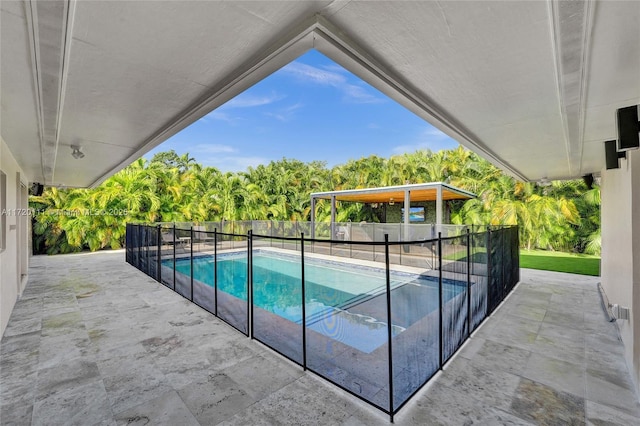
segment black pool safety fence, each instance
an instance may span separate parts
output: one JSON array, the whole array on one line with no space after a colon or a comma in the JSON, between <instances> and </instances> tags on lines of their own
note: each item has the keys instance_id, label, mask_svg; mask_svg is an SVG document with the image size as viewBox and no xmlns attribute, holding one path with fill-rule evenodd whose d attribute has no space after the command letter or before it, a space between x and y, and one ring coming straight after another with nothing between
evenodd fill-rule
<instances>
[{"instance_id":1,"label":"black pool safety fence","mask_svg":"<svg viewBox=\"0 0 640 426\"><path fill-rule=\"evenodd\" d=\"M310 230L299 223L267 222L229 222L194 226L190 224L126 224L126 261L154 279L216 316L247 336L260 342L308 370L320 376L393 417L416 392L447 363L470 335L499 305L519 281L518 227L435 228L424 232L438 231L435 237L393 241L386 232L381 240L335 239L335 228L326 233L330 240L315 229L315 238L309 238ZM405 228L404 235L420 235Z\"/></svg>"}]
</instances>

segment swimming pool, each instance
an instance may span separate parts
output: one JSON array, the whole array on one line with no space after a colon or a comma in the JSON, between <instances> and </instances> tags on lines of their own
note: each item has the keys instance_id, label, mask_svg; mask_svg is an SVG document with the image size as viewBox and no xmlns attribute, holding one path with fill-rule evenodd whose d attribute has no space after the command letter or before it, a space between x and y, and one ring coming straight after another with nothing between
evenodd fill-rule
<instances>
[{"instance_id":1,"label":"swimming pool","mask_svg":"<svg viewBox=\"0 0 640 426\"><path fill-rule=\"evenodd\" d=\"M385 343L388 337L386 303L377 308L373 302L386 297L386 278L385 269L309 257L305 257L305 290L306 326L310 329L364 352L369 353ZM301 266L299 256L259 249L253 251L253 305L298 324L302 323ZM392 334L397 335L423 317L412 316L412 310L402 308L416 303L416 296L427 312L435 311L439 305L437 278L402 272L390 271L393 319ZM247 252L218 254L218 290L242 300L247 300ZM214 287L214 257L208 256L193 257L193 278L209 286ZM445 302L465 290L466 284L444 279L443 288ZM190 259L176 259L176 271L190 276L191 264ZM165 266L172 266L172 262L166 262Z\"/></svg>"}]
</instances>

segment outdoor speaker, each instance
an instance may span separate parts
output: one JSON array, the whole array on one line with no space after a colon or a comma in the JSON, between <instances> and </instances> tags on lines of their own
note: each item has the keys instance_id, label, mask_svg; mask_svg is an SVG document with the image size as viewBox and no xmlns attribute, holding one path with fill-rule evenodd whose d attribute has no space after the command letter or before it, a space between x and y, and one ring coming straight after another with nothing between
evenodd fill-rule
<instances>
[{"instance_id":1,"label":"outdoor speaker","mask_svg":"<svg viewBox=\"0 0 640 426\"><path fill-rule=\"evenodd\" d=\"M588 174L584 176L583 177L583 181L589 190L593 188L594 178L593 174Z\"/></svg>"},{"instance_id":2,"label":"outdoor speaker","mask_svg":"<svg viewBox=\"0 0 640 426\"><path fill-rule=\"evenodd\" d=\"M617 151L623 151L640 148L640 127L638 111L638 105L617 109L617 119L618 141Z\"/></svg>"},{"instance_id":3,"label":"outdoor speaker","mask_svg":"<svg viewBox=\"0 0 640 426\"><path fill-rule=\"evenodd\" d=\"M40 183L36 182L32 184L31 189L31 195L37 196L41 196L43 192L44 188L44 185Z\"/></svg>"},{"instance_id":4,"label":"outdoor speaker","mask_svg":"<svg viewBox=\"0 0 640 426\"><path fill-rule=\"evenodd\" d=\"M616 140L604 141L605 146L606 168L607 170L619 168L619 158L626 158L626 152L617 152Z\"/></svg>"}]
</instances>

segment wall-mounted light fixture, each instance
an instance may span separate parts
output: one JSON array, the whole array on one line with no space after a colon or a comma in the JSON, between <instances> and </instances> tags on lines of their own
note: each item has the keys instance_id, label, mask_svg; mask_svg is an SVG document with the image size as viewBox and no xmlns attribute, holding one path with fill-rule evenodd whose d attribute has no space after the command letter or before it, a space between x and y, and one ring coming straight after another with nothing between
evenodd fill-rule
<instances>
[{"instance_id":1,"label":"wall-mounted light fixture","mask_svg":"<svg viewBox=\"0 0 640 426\"><path fill-rule=\"evenodd\" d=\"M72 158L79 159L84 158L85 154L81 151L81 147L76 145L71 145L72 153L70 154L74 157Z\"/></svg>"},{"instance_id":2,"label":"wall-mounted light fixture","mask_svg":"<svg viewBox=\"0 0 640 426\"><path fill-rule=\"evenodd\" d=\"M395 203L393 198L390 198L389 201L389 205L394 205Z\"/></svg>"},{"instance_id":3,"label":"wall-mounted light fixture","mask_svg":"<svg viewBox=\"0 0 640 426\"><path fill-rule=\"evenodd\" d=\"M37 182L33 182L31 186L29 191L29 195L40 196L43 194L44 186L43 184Z\"/></svg>"},{"instance_id":4,"label":"wall-mounted light fixture","mask_svg":"<svg viewBox=\"0 0 640 426\"><path fill-rule=\"evenodd\" d=\"M544 178L539 179L539 181L537 182L539 186L544 187L551 186L552 184L552 182L546 177L542 177Z\"/></svg>"}]
</instances>

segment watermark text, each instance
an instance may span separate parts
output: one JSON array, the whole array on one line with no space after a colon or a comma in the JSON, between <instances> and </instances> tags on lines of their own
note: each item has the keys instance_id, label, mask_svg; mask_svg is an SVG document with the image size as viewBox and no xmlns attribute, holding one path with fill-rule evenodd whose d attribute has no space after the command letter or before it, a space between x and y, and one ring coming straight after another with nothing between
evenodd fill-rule
<instances>
[{"instance_id":1,"label":"watermark text","mask_svg":"<svg viewBox=\"0 0 640 426\"><path fill-rule=\"evenodd\" d=\"M70 217L91 216L126 216L129 214L127 209L22 209L19 208L15 209L4 209L0 210L0 215L5 216L34 216L42 214L46 214L54 216L66 216Z\"/></svg>"}]
</instances>

